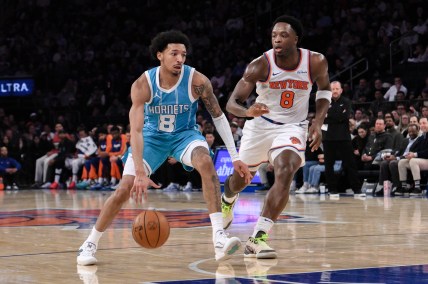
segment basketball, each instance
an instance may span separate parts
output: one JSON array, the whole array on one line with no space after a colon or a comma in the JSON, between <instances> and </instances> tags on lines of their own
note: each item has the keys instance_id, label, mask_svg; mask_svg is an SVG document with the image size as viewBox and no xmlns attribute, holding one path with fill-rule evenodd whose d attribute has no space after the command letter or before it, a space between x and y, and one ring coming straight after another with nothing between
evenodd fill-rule
<instances>
[{"instance_id":1,"label":"basketball","mask_svg":"<svg viewBox=\"0 0 428 284\"><path fill-rule=\"evenodd\" d=\"M147 210L140 213L135 219L133 223L132 230L132 234L135 241L141 246L145 248L157 248L161 246L166 242L168 238L170 233L170 229L169 224L165 216L160 212L151 210Z\"/></svg>"}]
</instances>

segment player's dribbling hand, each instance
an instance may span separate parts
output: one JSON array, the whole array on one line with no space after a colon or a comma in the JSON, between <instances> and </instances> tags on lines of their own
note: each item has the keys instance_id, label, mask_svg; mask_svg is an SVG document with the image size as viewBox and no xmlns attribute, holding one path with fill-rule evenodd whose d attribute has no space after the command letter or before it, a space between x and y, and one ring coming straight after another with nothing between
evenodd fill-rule
<instances>
[{"instance_id":1,"label":"player's dribbling hand","mask_svg":"<svg viewBox=\"0 0 428 284\"><path fill-rule=\"evenodd\" d=\"M244 177L246 184L250 184L253 177L247 165L241 161L239 160L235 161L234 160L233 164L235 171L242 177Z\"/></svg>"},{"instance_id":2,"label":"player's dribbling hand","mask_svg":"<svg viewBox=\"0 0 428 284\"><path fill-rule=\"evenodd\" d=\"M258 117L263 115L264 114L269 113L269 109L265 104L261 103L254 103L254 104L250 106L246 112L246 115L249 117Z\"/></svg>"},{"instance_id":3,"label":"player's dribbling hand","mask_svg":"<svg viewBox=\"0 0 428 284\"><path fill-rule=\"evenodd\" d=\"M144 198L146 201L147 197L147 190L149 186L151 186L155 188L160 188L160 186L155 183L148 177L144 175L137 175L134 180L134 183L132 188L131 189L131 196L135 201L138 204L142 202L143 192L144 194Z\"/></svg>"},{"instance_id":4,"label":"player's dribbling hand","mask_svg":"<svg viewBox=\"0 0 428 284\"><path fill-rule=\"evenodd\" d=\"M322 141L322 136L321 127L313 123L309 129L309 134L308 139L311 143L310 144L311 151L313 152L317 150L319 148Z\"/></svg>"}]
</instances>

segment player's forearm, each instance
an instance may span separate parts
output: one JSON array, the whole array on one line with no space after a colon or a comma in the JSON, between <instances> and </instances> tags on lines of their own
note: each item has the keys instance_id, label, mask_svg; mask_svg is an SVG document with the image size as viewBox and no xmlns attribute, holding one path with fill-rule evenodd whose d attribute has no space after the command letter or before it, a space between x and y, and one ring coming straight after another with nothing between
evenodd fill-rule
<instances>
[{"instance_id":1,"label":"player's forearm","mask_svg":"<svg viewBox=\"0 0 428 284\"><path fill-rule=\"evenodd\" d=\"M239 159L239 157L236 148L231 130L227 119L223 113L220 117L213 118L213 121L216 128L220 136L224 142L227 149L232 159L232 161L235 161Z\"/></svg>"},{"instance_id":2,"label":"player's forearm","mask_svg":"<svg viewBox=\"0 0 428 284\"><path fill-rule=\"evenodd\" d=\"M144 170L143 155L144 142L143 137L141 131L131 131L131 137L132 153L132 157L134 162L136 173L142 173L146 174Z\"/></svg>"},{"instance_id":3,"label":"player's forearm","mask_svg":"<svg viewBox=\"0 0 428 284\"><path fill-rule=\"evenodd\" d=\"M326 99L319 99L317 100L316 101L316 108L315 123L319 125L320 127L324 122L324 120L328 111L329 105L330 105L330 101Z\"/></svg>"},{"instance_id":4,"label":"player's forearm","mask_svg":"<svg viewBox=\"0 0 428 284\"><path fill-rule=\"evenodd\" d=\"M226 106L226 110L230 113L238 117L247 117L247 111L248 109L241 105L237 103L235 99L232 97L231 97Z\"/></svg>"}]
</instances>

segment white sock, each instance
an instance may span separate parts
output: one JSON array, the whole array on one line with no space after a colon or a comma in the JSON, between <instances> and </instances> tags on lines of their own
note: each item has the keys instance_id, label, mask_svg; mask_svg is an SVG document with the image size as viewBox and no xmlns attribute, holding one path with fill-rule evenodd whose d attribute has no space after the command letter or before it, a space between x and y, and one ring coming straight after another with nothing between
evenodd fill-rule
<instances>
[{"instance_id":1,"label":"white sock","mask_svg":"<svg viewBox=\"0 0 428 284\"><path fill-rule=\"evenodd\" d=\"M305 187L309 187L309 183L308 182L304 182L303 186Z\"/></svg>"},{"instance_id":2,"label":"white sock","mask_svg":"<svg viewBox=\"0 0 428 284\"><path fill-rule=\"evenodd\" d=\"M213 242L214 242L216 235L218 231L223 231L223 217L221 212L215 212L217 213L212 213L209 215L211 220L213 235Z\"/></svg>"},{"instance_id":3,"label":"white sock","mask_svg":"<svg viewBox=\"0 0 428 284\"><path fill-rule=\"evenodd\" d=\"M224 193L223 195L223 200L230 204L231 204L236 200L237 196L236 194L235 196L228 198Z\"/></svg>"},{"instance_id":4,"label":"white sock","mask_svg":"<svg viewBox=\"0 0 428 284\"><path fill-rule=\"evenodd\" d=\"M72 178L72 182L77 182L77 174L73 174Z\"/></svg>"},{"instance_id":5,"label":"white sock","mask_svg":"<svg viewBox=\"0 0 428 284\"><path fill-rule=\"evenodd\" d=\"M114 185L117 183L117 179L113 177L112 179L111 177L111 184Z\"/></svg>"},{"instance_id":6,"label":"white sock","mask_svg":"<svg viewBox=\"0 0 428 284\"><path fill-rule=\"evenodd\" d=\"M59 183L61 174L62 173L62 169L55 169L55 175L54 182Z\"/></svg>"},{"instance_id":7,"label":"white sock","mask_svg":"<svg viewBox=\"0 0 428 284\"><path fill-rule=\"evenodd\" d=\"M264 231L262 232L268 233L271 229L273 227L274 223L271 219L261 216L259 216L259 217L254 230L253 233L252 237L256 237L256 234L260 231Z\"/></svg>"},{"instance_id":8,"label":"white sock","mask_svg":"<svg viewBox=\"0 0 428 284\"><path fill-rule=\"evenodd\" d=\"M96 230L95 226L94 226L91 232L86 241L86 242L90 242L94 243L98 248L98 244L99 240L103 234L105 232L100 232Z\"/></svg>"},{"instance_id":9,"label":"white sock","mask_svg":"<svg viewBox=\"0 0 428 284\"><path fill-rule=\"evenodd\" d=\"M98 183L102 184L104 180L101 176L99 179L98 177Z\"/></svg>"}]
</instances>

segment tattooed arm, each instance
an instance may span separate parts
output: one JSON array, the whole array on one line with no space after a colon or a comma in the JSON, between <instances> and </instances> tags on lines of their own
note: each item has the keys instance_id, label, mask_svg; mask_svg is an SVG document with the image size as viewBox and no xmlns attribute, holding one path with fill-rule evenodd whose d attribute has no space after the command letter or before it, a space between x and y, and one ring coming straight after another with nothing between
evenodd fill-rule
<instances>
[{"instance_id":1,"label":"tattooed arm","mask_svg":"<svg viewBox=\"0 0 428 284\"><path fill-rule=\"evenodd\" d=\"M223 113L218 103L218 101L214 93L213 94L213 89L211 83L208 78L199 72L195 71L193 79L192 86L193 96L197 98L201 98L207 110L213 118L220 117Z\"/></svg>"},{"instance_id":2,"label":"tattooed arm","mask_svg":"<svg viewBox=\"0 0 428 284\"><path fill-rule=\"evenodd\" d=\"M213 121L217 131L221 137L224 142L227 149L231 157L233 162L234 168L238 173L242 177L244 177L246 182L250 183L252 178L251 174L248 168L239 158L234 141L230 127L227 119L220 107L218 103L217 99L214 94L211 83L206 76L198 72L195 72L192 83L192 89L194 97L199 97L203 102L207 110L213 118Z\"/></svg>"}]
</instances>

